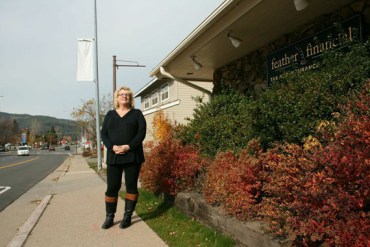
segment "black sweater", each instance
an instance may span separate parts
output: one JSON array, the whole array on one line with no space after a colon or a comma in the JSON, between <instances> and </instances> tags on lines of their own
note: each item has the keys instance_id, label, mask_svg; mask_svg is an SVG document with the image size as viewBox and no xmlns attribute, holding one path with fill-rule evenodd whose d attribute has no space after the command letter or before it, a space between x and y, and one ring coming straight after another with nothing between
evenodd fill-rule
<instances>
[{"instance_id":1,"label":"black sweater","mask_svg":"<svg viewBox=\"0 0 370 247\"><path fill-rule=\"evenodd\" d=\"M143 144L142 144L146 134L146 121L141 111L137 109L132 109L122 117L120 117L116 110L112 110L108 111L106 115L102 126L101 135L104 144L107 149L107 157L106 161L108 165L117 164L121 164L135 162L140 163L144 162ZM123 154L115 154L112 149L114 145L129 145L130 149L127 153Z\"/></svg>"}]
</instances>

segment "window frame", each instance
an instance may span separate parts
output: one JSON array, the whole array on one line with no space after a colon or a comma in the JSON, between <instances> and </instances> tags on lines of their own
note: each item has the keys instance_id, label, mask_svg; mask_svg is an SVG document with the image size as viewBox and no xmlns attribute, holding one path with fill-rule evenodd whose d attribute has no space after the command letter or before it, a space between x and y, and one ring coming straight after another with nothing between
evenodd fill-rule
<instances>
[{"instance_id":1,"label":"window frame","mask_svg":"<svg viewBox=\"0 0 370 247\"><path fill-rule=\"evenodd\" d=\"M158 90L154 90L151 95L150 100L151 106L155 106L159 104L159 97ZM156 99L156 103L153 103L153 100Z\"/></svg>"},{"instance_id":2,"label":"window frame","mask_svg":"<svg viewBox=\"0 0 370 247\"><path fill-rule=\"evenodd\" d=\"M162 85L160 91L160 96L161 102L165 102L165 101L169 100L169 83L166 83ZM163 98L163 95L166 94L167 92L167 96L164 100ZM164 92L165 88L167 88L166 92L165 90Z\"/></svg>"},{"instance_id":3,"label":"window frame","mask_svg":"<svg viewBox=\"0 0 370 247\"><path fill-rule=\"evenodd\" d=\"M150 95L146 95L144 98L144 103L143 101L144 109L149 109L150 107L151 98ZM148 106L145 105L148 104Z\"/></svg>"}]
</instances>

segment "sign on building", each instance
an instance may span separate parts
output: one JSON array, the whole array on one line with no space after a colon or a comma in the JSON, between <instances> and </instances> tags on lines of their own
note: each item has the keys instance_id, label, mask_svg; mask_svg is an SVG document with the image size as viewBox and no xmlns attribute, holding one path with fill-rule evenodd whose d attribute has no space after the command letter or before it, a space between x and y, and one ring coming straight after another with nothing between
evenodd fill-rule
<instances>
[{"instance_id":1,"label":"sign on building","mask_svg":"<svg viewBox=\"0 0 370 247\"><path fill-rule=\"evenodd\" d=\"M320 68L321 57L324 51L327 51L338 47L347 42L351 42L355 40L362 40L362 24L360 15L356 15L342 22L295 43L287 46L272 53L267 55L267 80L269 85L275 81L280 79L289 72L296 72L294 71L303 72L309 70Z\"/></svg>"}]
</instances>

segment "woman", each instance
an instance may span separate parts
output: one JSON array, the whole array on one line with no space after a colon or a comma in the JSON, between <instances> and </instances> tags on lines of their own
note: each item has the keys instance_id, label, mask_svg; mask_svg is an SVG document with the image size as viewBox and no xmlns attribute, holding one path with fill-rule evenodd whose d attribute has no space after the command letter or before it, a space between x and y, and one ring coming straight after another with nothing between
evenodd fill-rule
<instances>
[{"instance_id":1,"label":"woman","mask_svg":"<svg viewBox=\"0 0 370 247\"><path fill-rule=\"evenodd\" d=\"M125 206L123 219L120 224L120 228L128 228L131 224L131 218L132 214L135 209L138 197L138 191L137 186L141 165L144 161L143 145L142 144L146 134L146 121L141 111L134 108L133 92L127 87L121 87L114 93L114 110L107 111L103 124L101 132L102 139L104 144L107 149L107 189L105 193L106 217L105 221L102 226L103 229L107 229L113 226L115 212L117 207L118 195L121 185L123 170L125 175L126 194L125 197Z\"/></svg>"}]
</instances>

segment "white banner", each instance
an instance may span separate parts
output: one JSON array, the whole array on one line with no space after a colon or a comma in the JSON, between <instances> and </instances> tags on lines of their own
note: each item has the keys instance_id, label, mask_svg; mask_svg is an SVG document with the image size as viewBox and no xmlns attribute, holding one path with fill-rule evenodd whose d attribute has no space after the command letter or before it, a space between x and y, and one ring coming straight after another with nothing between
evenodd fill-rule
<instances>
[{"instance_id":1,"label":"white banner","mask_svg":"<svg viewBox=\"0 0 370 247\"><path fill-rule=\"evenodd\" d=\"M77 43L77 81L92 81L94 80L93 75L93 56L92 52L93 42L91 39L79 39Z\"/></svg>"}]
</instances>

